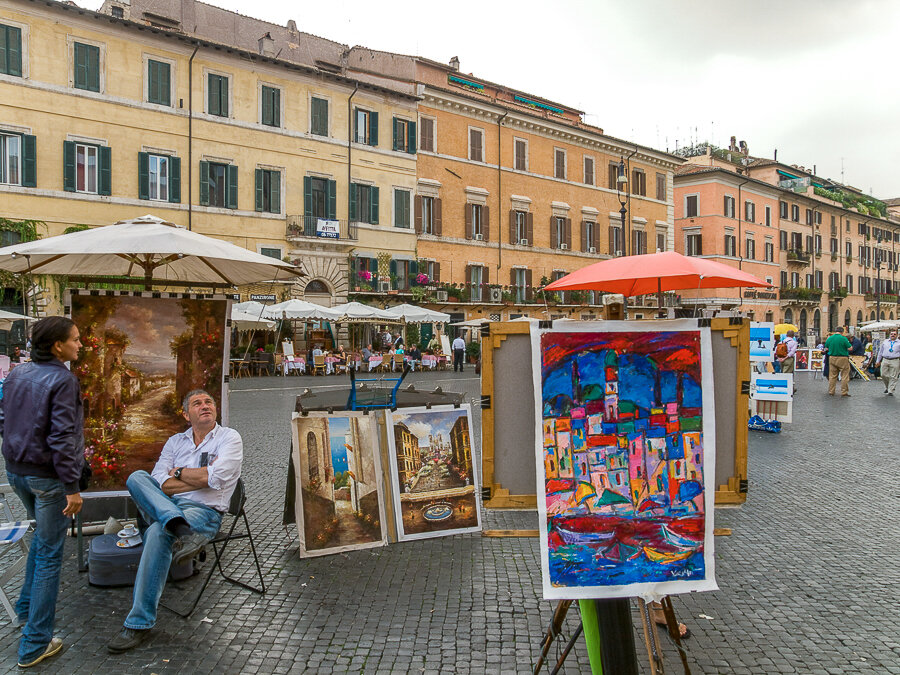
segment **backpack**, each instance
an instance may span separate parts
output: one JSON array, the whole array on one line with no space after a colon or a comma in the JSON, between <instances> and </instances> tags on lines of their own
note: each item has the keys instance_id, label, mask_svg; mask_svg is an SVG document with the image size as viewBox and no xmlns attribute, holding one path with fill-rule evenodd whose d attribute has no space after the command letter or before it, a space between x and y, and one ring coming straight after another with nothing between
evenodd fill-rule
<instances>
[{"instance_id":1,"label":"backpack","mask_svg":"<svg viewBox=\"0 0 900 675\"><path fill-rule=\"evenodd\" d=\"M775 354L776 358L780 358L782 359L787 357L788 353L788 347L786 342L781 342L776 346L775 350Z\"/></svg>"}]
</instances>

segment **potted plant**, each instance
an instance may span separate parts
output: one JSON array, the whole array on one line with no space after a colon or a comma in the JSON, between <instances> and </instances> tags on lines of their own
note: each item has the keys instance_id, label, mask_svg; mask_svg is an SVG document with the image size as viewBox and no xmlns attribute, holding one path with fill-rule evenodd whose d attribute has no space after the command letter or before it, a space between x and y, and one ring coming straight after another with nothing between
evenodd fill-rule
<instances>
[{"instance_id":1,"label":"potted plant","mask_svg":"<svg viewBox=\"0 0 900 675\"><path fill-rule=\"evenodd\" d=\"M465 353L466 353L467 362L471 363L475 363L480 355L480 343L476 341L472 341L467 344Z\"/></svg>"}]
</instances>

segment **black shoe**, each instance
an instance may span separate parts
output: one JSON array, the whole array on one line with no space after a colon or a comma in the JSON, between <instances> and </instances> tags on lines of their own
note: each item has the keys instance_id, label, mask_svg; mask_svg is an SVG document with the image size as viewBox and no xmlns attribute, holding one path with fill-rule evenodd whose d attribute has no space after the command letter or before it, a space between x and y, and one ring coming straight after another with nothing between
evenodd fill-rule
<instances>
[{"instance_id":1,"label":"black shoe","mask_svg":"<svg viewBox=\"0 0 900 675\"><path fill-rule=\"evenodd\" d=\"M123 653L139 646L146 640L150 633L150 629L139 630L123 627L120 633L115 636L107 645L108 652L115 654Z\"/></svg>"},{"instance_id":2,"label":"black shoe","mask_svg":"<svg viewBox=\"0 0 900 675\"><path fill-rule=\"evenodd\" d=\"M888 392L887 395L890 396L894 396L893 392Z\"/></svg>"},{"instance_id":3,"label":"black shoe","mask_svg":"<svg viewBox=\"0 0 900 675\"><path fill-rule=\"evenodd\" d=\"M173 555L173 564L179 565L186 560L191 558L198 554L205 546L208 542L208 539L202 535L196 533L193 533L177 538L173 545L172 551Z\"/></svg>"}]
</instances>

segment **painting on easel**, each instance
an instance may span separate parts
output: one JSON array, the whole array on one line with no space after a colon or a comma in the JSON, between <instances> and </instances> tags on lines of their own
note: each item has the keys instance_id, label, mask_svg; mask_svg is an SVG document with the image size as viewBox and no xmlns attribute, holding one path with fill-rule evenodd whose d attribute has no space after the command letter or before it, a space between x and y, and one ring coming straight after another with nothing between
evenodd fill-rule
<instances>
[{"instance_id":1,"label":"painting on easel","mask_svg":"<svg viewBox=\"0 0 900 675\"><path fill-rule=\"evenodd\" d=\"M543 595L548 599L631 597L715 589L713 546L714 452L715 429L709 329L689 320L658 322L603 322L532 332L537 414L538 509L541 532Z\"/></svg>"}]
</instances>

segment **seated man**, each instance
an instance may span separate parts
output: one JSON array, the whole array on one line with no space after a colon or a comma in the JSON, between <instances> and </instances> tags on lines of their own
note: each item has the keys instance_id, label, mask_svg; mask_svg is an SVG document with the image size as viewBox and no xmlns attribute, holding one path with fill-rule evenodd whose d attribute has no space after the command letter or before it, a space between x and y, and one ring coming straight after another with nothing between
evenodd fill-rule
<instances>
[{"instance_id":1,"label":"seated man","mask_svg":"<svg viewBox=\"0 0 900 675\"><path fill-rule=\"evenodd\" d=\"M367 346L363 348L361 354L363 359L367 366L369 358L373 355L372 344L368 344Z\"/></svg>"},{"instance_id":2,"label":"seated man","mask_svg":"<svg viewBox=\"0 0 900 675\"><path fill-rule=\"evenodd\" d=\"M156 622L158 604L172 561L178 564L196 555L208 541L216 535L240 476L242 460L242 439L235 430L218 426L215 402L206 391L196 390L188 393L183 399L183 414L191 428L168 439L152 472L136 471L127 480L127 488L149 526L143 533L144 546L135 583L132 608L125 620L123 630L107 644L109 653L121 653L138 646L145 640Z\"/></svg>"},{"instance_id":3,"label":"seated man","mask_svg":"<svg viewBox=\"0 0 900 675\"><path fill-rule=\"evenodd\" d=\"M417 345L414 344L410 349L408 353L408 361L410 364L411 368L414 372L416 365L420 364L421 358L421 353Z\"/></svg>"}]
</instances>

